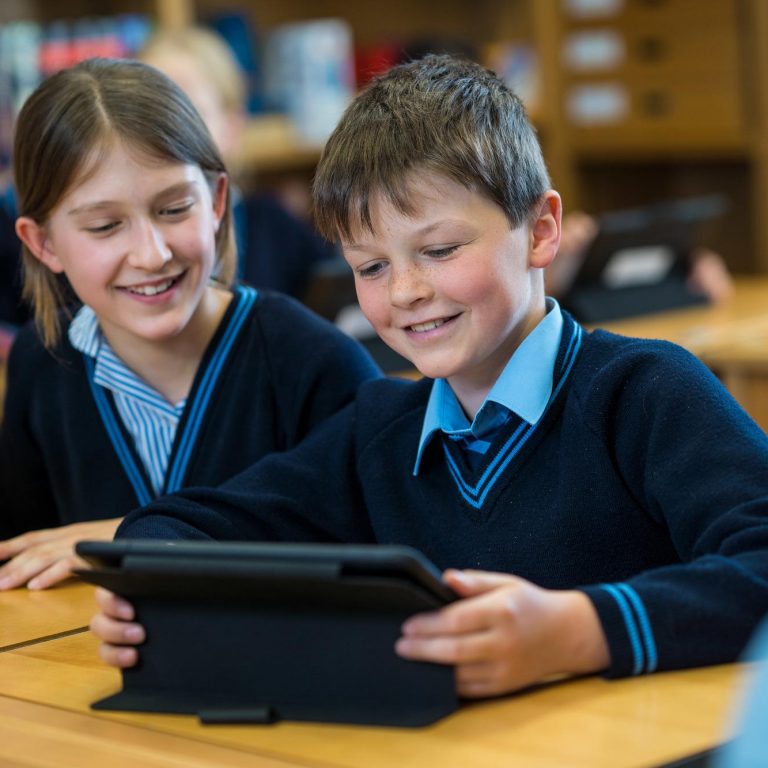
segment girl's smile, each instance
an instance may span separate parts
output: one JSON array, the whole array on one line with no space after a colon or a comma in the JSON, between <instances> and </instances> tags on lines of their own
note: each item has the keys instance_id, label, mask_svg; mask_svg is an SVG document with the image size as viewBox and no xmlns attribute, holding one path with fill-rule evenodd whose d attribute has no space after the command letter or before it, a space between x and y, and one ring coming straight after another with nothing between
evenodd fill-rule
<instances>
[{"instance_id":1,"label":"girl's smile","mask_svg":"<svg viewBox=\"0 0 768 768\"><path fill-rule=\"evenodd\" d=\"M154 160L116 140L106 153L98 156L98 165L67 193L54 209L46 225L39 227L35 253L53 272L64 273L79 299L93 309L111 346L124 361L133 360L151 345L156 351L182 348L203 350L220 315L221 301L210 294L209 282L216 263L216 233L225 209L227 182L223 173L212 187L197 165Z\"/></svg>"},{"instance_id":2,"label":"girl's smile","mask_svg":"<svg viewBox=\"0 0 768 768\"><path fill-rule=\"evenodd\" d=\"M124 291L131 296L144 303L155 304L160 304L171 298L174 290L184 278L186 270L174 276L162 278L157 280L123 287L118 287L117 290Z\"/></svg>"}]
</instances>

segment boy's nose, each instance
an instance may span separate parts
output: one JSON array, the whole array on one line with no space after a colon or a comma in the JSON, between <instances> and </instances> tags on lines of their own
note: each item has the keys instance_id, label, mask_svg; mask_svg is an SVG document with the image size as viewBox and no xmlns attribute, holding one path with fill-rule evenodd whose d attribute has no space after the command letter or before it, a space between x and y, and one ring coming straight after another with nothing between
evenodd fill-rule
<instances>
[{"instance_id":1,"label":"boy's nose","mask_svg":"<svg viewBox=\"0 0 768 768\"><path fill-rule=\"evenodd\" d=\"M402 307L408 307L419 301L429 298L433 295L433 290L429 281L418 266L410 266L399 270L392 270L389 283L390 299L392 305Z\"/></svg>"},{"instance_id":2,"label":"boy's nose","mask_svg":"<svg viewBox=\"0 0 768 768\"><path fill-rule=\"evenodd\" d=\"M148 223L140 228L133 243L129 257L129 261L132 266L147 271L156 271L162 268L172 257L172 252L158 227Z\"/></svg>"}]
</instances>

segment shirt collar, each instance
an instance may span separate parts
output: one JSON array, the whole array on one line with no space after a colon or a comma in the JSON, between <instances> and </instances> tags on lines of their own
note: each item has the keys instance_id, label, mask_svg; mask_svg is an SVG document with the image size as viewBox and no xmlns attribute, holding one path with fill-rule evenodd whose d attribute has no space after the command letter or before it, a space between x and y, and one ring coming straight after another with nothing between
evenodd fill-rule
<instances>
[{"instance_id":1,"label":"shirt collar","mask_svg":"<svg viewBox=\"0 0 768 768\"><path fill-rule=\"evenodd\" d=\"M92 358L97 358L102 341L102 337L98 320L94 311L89 306L83 306L76 314L69 326L68 333L69 341L75 349Z\"/></svg>"},{"instance_id":2,"label":"shirt collar","mask_svg":"<svg viewBox=\"0 0 768 768\"><path fill-rule=\"evenodd\" d=\"M141 402L167 417L178 419L185 406L186 398L175 404L168 403L163 396L134 373L114 352L101 331L98 319L94 311L89 306L83 306L76 314L69 326L68 335L70 342L75 349L95 360L94 382L114 392Z\"/></svg>"},{"instance_id":3,"label":"shirt collar","mask_svg":"<svg viewBox=\"0 0 768 768\"><path fill-rule=\"evenodd\" d=\"M446 379L437 379L433 384L426 410L413 471L414 475L418 474L423 452L437 431L448 433L470 432L477 435L490 424L496 423L499 410L513 412L528 423L535 424L544 413L552 392L554 368L559 350L563 325L562 313L558 304L554 299L546 298L547 313L514 353L489 392L471 425Z\"/></svg>"}]
</instances>

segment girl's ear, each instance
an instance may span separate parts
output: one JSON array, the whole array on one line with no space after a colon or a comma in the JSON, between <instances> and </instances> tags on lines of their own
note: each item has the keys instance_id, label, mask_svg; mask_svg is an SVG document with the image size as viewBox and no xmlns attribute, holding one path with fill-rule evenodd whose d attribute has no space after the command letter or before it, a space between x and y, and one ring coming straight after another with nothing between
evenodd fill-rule
<instances>
[{"instance_id":1,"label":"girl's ear","mask_svg":"<svg viewBox=\"0 0 768 768\"><path fill-rule=\"evenodd\" d=\"M18 237L32 254L51 271L58 274L64 272L64 267L52 249L46 228L28 217L21 216L16 220L15 229Z\"/></svg>"},{"instance_id":2,"label":"girl's ear","mask_svg":"<svg viewBox=\"0 0 768 768\"><path fill-rule=\"evenodd\" d=\"M228 177L225 173L221 173L218 177L214 188L212 198L215 230L218 232L219 227L225 214L227 197L228 183Z\"/></svg>"},{"instance_id":3,"label":"girl's ear","mask_svg":"<svg viewBox=\"0 0 768 768\"><path fill-rule=\"evenodd\" d=\"M548 190L541 199L537 215L530 229L529 266L539 268L543 268L549 265L554 259L558 251L561 235L561 228L562 206L559 194L553 190Z\"/></svg>"}]
</instances>

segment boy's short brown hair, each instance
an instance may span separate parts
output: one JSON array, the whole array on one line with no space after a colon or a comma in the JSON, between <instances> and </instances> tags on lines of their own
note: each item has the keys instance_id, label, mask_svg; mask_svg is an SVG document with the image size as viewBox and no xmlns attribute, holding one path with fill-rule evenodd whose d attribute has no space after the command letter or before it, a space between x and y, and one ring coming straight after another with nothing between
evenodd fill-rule
<instances>
[{"instance_id":1,"label":"boy's short brown hair","mask_svg":"<svg viewBox=\"0 0 768 768\"><path fill-rule=\"evenodd\" d=\"M351 104L325 146L313 184L316 226L327 239L350 238L359 228L372 229L370 200L378 192L405 214L413 212L408 193L408 175L415 170L439 173L488 197L504 210L513 228L526 221L540 198L551 185L536 134L518 97L492 72L475 63L444 55L430 55L398 66L373 81Z\"/></svg>"},{"instance_id":2,"label":"boy's short brown hair","mask_svg":"<svg viewBox=\"0 0 768 768\"><path fill-rule=\"evenodd\" d=\"M226 173L226 168L204 123L184 93L167 77L152 67L129 60L91 59L54 75L43 82L25 102L16 121L13 157L13 168L19 215L29 217L40 225L45 225L56 206L74 185L82 181L98 167L101 155L118 139L132 149L160 161L198 165L213 189L220 173ZM25 246L22 251L24 274L24 296L31 302L44 343L50 348L59 338L59 310L72 298L66 280L48 270ZM234 277L236 254L232 225L230 199L228 193L225 212L216 235L217 279L228 285Z\"/></svg>"}]
</instances>

